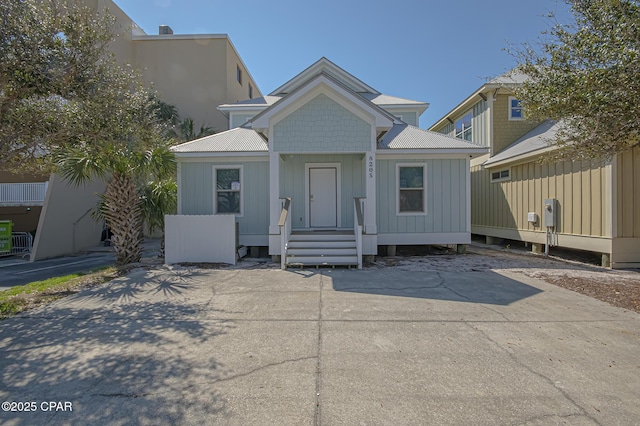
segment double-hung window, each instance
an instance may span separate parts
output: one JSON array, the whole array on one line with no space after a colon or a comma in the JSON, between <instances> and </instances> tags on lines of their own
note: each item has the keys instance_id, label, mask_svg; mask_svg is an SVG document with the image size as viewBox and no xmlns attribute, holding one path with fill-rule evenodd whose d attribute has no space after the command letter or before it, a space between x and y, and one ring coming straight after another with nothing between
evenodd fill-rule
<instances>
[{"instance_id":1,"label":"double-hung window","mask_svg":"<svg viewBox=\"0 0 640 426\"><path fill-rule=\"evenodd\" d=\"M398 186L397 189L397 214L402 215L426 214L426 199L425 186L426 164L398 164L396 173Z\"/></svg>"},{"instance_id":2,"label":"double-hung window","mask_svg":"<svg viewBox=\"0 0 640 426\"><path fill-rule=\"evenodd\" d=\"M524 118L522 104L522 102L516 98L511 96L508 98L509 106L509 120L523 120Z\"/></svg>"},{"instance_id":3,"label":"double-hung window","mask_svg":"<svg viewBox=\"0 0 640 426\"><path fill-rule=\"evenodd\" d=\"M472 112L470 111L462 117L455 122L455 137L468 141L472 141Z\"/></svg>"},{"instance_id":4,"label":"double-hung window","mask_svg":"<svg viewBox=\"0 0 640 426\"><path fill-rule=\"evenodd\" d=\"M215 195L214 193L215 214L233 214L242 215L242 166L214 166Z\"/></svg>"}]
</instances>

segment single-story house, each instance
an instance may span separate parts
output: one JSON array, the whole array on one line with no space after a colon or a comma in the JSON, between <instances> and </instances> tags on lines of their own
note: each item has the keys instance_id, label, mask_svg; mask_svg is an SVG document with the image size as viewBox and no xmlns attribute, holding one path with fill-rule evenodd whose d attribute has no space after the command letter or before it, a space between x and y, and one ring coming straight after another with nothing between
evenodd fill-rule
<instances>
[{"instance_id":1,"label":"single-story house","mask_svg":"<svg viewBox=\"0 0 640 426\"><path fill-rule=\"evenodd\" d=\"M427 103L382 94L324 57L266 96L219 106L219 110L229 116L231 130L172 147L178 161L178 215L186 219L179 226L188 226L190 216L234 215L237 225L237 244L252 247L268 247L269 254L280 259L283 268L289 265L362 265L362 256L377 255L379 245L390 246L391 253L399 245L465 245L470 243L470 159L486 153L487 149L457 138L417 128L418 118L428 107ZM198 247L197 261L207 260L207 244L221 243L202 229L189 244ZM173 243L169 237L167 251ZM189 261L187 256L175 260Z\"/></svg>"}]
</instances>

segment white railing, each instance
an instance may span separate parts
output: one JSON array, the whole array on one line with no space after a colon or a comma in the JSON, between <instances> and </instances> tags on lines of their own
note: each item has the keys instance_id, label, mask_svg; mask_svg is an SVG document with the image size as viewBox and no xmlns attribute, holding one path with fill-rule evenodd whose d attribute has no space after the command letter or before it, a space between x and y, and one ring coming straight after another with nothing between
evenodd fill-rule
<instances>
[{"instance_id":1,"label":"white railing","mask_svg":"<svg viewBox=\"0 0 640 426\"><path fill-rule=\"evenodd\" d=\"M40 183L0 183L0 206L10 206L23 205L32 206L43 205L45 198L48 185L48 182L44 182Z\"/></svg>"},{"instance_id":2,"label":"white railing","mask_svg":"<svg viewBox=\"0 0 640 426\"><path fill-rule=\"evenodd\" d=\"M364 198L360 197L354 197L354 232L356 240L356 247L357 255L358 269L362 269L362 236L363 224L364 220L363 209L363 202Z\"/></svg>"},{"instance_id":3,"label":"white railing","mask_svg":"<svg viewBox=\"0 0 640 426\"><path fill-rule=\"evenodd\" d=\"M283 205L281 214L280 219L278 224L280 228L280 239L281 267L282 271L286 269L286 263L287 249L289 240L291 233L291 216L289 213L291 202L291 198L283 198Z\"/></svg>"}]
</instances>

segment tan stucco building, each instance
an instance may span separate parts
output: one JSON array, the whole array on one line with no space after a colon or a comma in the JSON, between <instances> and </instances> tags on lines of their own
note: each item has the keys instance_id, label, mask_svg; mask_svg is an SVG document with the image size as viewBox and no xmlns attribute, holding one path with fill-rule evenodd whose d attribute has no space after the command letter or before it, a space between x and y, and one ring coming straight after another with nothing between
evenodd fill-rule
<instances>
[{"instance_id":1,"label":"tan stucco building","mask_svg":"<svg viewBox=\"0 0 640 426\"><path fill-rule=\"evenodd\" d=\"M168 26L159 24L159 34L153 35L146 34L138 25L111 0L79 0L100 13L106 10L115 18L114 32L118 33L109 47L118 61L140 70L145 83L157 92L159 99L176 107L180 117L193 119L196 130L202 126L213 127L218 133L229 129L228 117L217 109L218 105L243 101L263 96L227 34L174 34ZM100 185L83 188L77 197L71 195L76 189L68 186L57 177L19 176L10 177L0 173L0 220L14 220L14 231L33 232L37 229L32 260L64 255L99 244L102 225L96 224L87 211L97 204L94 192L100 191ZM38 199L27 199L32 187L37 191ZM28 188L23 184L31 184Z\"/></svg>"},{"instance_id":2,"label":"tan stucco building","mask_svg":"<svg viewBox=\"0 0 640 426\"><path fill-rule=\"evenodd\" d=\"M263 96L227 34L173 34L169 26L159 25L157 34L147 34L111 0L85 0L86 3L100 11L107 10L116 18L115 29L119 34L110 47L119 61L130 64L141 70L145 82L156 90L161 100L177 107L180 117L191 117L197 126L206 125L213 127L217 132L228 130L228 118L216 109L218 105L240 101Z\"/></svg>"}]
</instances>

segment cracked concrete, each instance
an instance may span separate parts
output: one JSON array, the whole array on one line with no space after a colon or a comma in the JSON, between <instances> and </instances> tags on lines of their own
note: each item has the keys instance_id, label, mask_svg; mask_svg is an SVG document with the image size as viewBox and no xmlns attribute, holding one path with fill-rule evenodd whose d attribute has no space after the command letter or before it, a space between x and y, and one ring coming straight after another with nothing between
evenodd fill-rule
<instances>
[{"instance_id":1,"label":"cracked concrete","mask_svg":"<svg viewBox=\"0 0 640 426\"><path fill-rule=\"evenodd\" d=\"M0 323L0 401L71 401L74 411L0 412L0 423L9 425L56 424L257 424L292 425L379 424L580 425L637 424L640 417L640 316L509 270L453 271L449 269L417 271L396 268L295 270L237 268L206 271L192 268L160 268L154 271L134 270L129 276L64 299L43 308Z\"/></svg>"}]
</instances>

